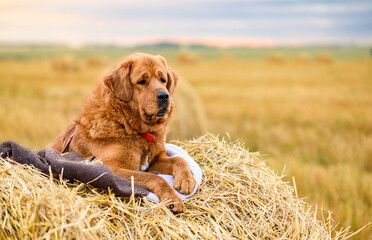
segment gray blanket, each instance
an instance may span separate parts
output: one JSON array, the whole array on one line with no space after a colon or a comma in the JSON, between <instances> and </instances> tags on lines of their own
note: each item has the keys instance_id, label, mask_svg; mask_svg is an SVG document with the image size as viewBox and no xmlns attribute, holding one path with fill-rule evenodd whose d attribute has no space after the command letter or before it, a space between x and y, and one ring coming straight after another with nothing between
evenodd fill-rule
<instances>
[{"instance_id":1,"label":"gray blanket","mask_svg":"<svg viewBox=\"0 0 372 240\"><path fill-rule=\"evenodd\" d=\"M71 181L79 181L83 183L88 183L94 187L104 189L109 189L116 194L123 196L130 196L132 193L132 182L113 174L111 170L106 166L102 164L87 164L85 160L79 155L73 152L66 153L62 155L55 150L47 147L37 151L32 151L13 141L6 141L0 145L0 156L4 159L9 158L16 162L33 166L48 176L51 170L53 177L60 179L58 177ZM148 196L151 192L146 188L140 184L134 183L134 195L140 197Z\"/></svg>"}]
</instances>

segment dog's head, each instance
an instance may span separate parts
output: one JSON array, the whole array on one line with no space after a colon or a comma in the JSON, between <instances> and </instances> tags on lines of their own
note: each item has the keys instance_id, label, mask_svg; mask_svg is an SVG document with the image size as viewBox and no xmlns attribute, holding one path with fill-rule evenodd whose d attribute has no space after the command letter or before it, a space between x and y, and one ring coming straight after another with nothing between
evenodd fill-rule
<instances>
[{"instance_id":1,"label":"dog's head","mask_svg":"<svg viewBox=\"0 0 372 240\"><path fill-rule=\"evenodd\" d=\"M127 103L131 109L137 112L140 116L143 122L148 124L157 123L161 123L167 120L169 112L171 109L171 95L173 94L176 84L178 78L176 74L167 64L164 58L160 56L154 56L142 53L136 53L126 57L115 66L104 79L104 84L112 93L117 98Z\"/></svg>"}]
</instances>

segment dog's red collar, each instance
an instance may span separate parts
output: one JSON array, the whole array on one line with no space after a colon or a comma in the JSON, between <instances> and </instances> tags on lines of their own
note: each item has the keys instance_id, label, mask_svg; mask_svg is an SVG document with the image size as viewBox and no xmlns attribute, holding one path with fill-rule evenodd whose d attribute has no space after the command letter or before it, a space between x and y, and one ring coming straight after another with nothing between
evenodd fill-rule
<instances>
[{"instance_id":1,"label":"dog's red collar","mask_svg":"<svg viewBox=\"0 0 372 240\"><path fill-rule=\"evenodd\" d=\"M154 142L155 138L156 137L152 134L148 132L144 132L146 133L141 133L142 137L149 141L150 142Z\"/></svg>"}]
</instances>

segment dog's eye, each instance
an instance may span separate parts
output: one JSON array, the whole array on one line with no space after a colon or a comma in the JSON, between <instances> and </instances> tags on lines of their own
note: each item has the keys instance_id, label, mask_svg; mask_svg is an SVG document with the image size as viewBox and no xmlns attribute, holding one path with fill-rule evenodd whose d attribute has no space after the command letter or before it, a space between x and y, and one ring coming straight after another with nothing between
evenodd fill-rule
<instances>
[{"instance_id":1,"label":"dog's eye","mask_svg":"<svg viewBox=\"0 0 372 240\"><path fill-rule=\"evenodd\" d=\"M160 78L160 80L163 84L164 83L167 81L163 78Z\"/></svg>"},{"instance_id":2,"label":"dog's eye","mask_svg":"<svg viewBox=\"0 0 372 240\"><path fill-rule=\"evenodd\" d=\"M146 80L142 80L138 82L138 84L143 85L144 85L146 84Z\"/></svg>"}]
</instances>

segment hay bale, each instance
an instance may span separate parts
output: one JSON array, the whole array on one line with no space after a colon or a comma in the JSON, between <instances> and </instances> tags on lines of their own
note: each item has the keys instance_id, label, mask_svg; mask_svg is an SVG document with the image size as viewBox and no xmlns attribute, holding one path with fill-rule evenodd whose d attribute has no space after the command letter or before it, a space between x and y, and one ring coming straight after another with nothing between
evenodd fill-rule
<instances>
[{"instance_id":1,"label":"hay bale","mask_svg":"<svg viewBox=\"0 0 372 240\"><path fill-rule=\"evenodd\" d=\"M86 59L86 65L89 67L99 67L103 66L107 63L107 59L102 56L94 55Z\"/></svg>"},{"instance_id":2,"label":"hay bale","mask_svg":"<svg viewBox=\"0 0 372 240\"><path fill-rule=\"evenodd\" d=\"M309 55L306 53L300 52L302 53L298 53L295 57L295 59L294 59L296 63L303 64L305 64L309 62L310 60Z\"/></svg>"},{"instance_id":3,"label":"hay bale","mask_svg":"<svg viewBox=\"0 0 372 240\"><path fill-rule=\"evenodd\" d=\"M202 106L200 97L197 95L195 90L189 84L185 79L181 79L178 83L174 96L175 107L172 116L169 133L168 134L167 139L173 140L174 139L186 139L196 137L206 133L207 123L205 110Z\"/></svg>"},{"instance_id":4,"label":"hay bale","mask_svg":"<svg viewBox=\"0 0 372 240\"><path fill-rule=\"evenodd\" d=\"M198 58L196 54L192 52L188 51L181 51L178 55L176 61L180 64L192 64L197 62L198 60Z\"/></svg>"},{"instance_id":5,"label":"hay bale","mask_svg":"<svg viewBox=\"0 0 372 240\"><path fill-rule=\"evenodd\" d=\"M233 56L229 53L225 53L221 55L220 58L220 62L225 63L232 63L234 60Z\"/></svg>"},{"instance_id":6,"label":"hay bale","mask_svg":"<svg viewBox=\"0 0 372 240\"><path fill-rule=\"evenodd\" d=\"M267 62L275 64L279 64L284 62L285 60L281 53L275 52L271 53L266 57Z\"/></svg>"},{"instance_id":7,"label":"hay bale","mask_svg":"<svg viewBox=\"0 0 372 240\"><path fill-rule=\"evenodd\" d=\"M280 239L343 239L350 235L347 229L337 232L331 218L324 216L316 217L315 211L295 195L295 189L284 182L258 158L259 154L248 152L241 144L228 142L211 135L207 135L195 140L176 143L188 152L200 165L204 173L204 178L196 195L185 201L186 213L176 217L162 204L151 203L145 199L125 198L116 197L108 192L90 188L82 184L69 184L52 180L27 166L13 165L0 158L0 229L0 239Z\"/></svg>"},{"instance_id":8,"label":"hay bale","mask_svg":"<svg viewBox=\"0 0 372 240\"><path fill-rule=\"evenodd\" d=\"M332 57L327 53L325 52L321 52L323 53L318 53L316 56L315 61L316 59L316 62L324 64L328 64L332 63Z\"/></svg>"},{"instance_id":9,"label":"hay bale","mask_svg":"<svg viewBox=\"0 0 372 240\"><path fill-rule=\"evenodd\" d=\"M57 56L59 57L55 57L52 61L52 68L57 71L62 72L75 72L80 70L81 69L81 65L79 61L76 57L72 56Z\"/></svg>"}]
</instances>

